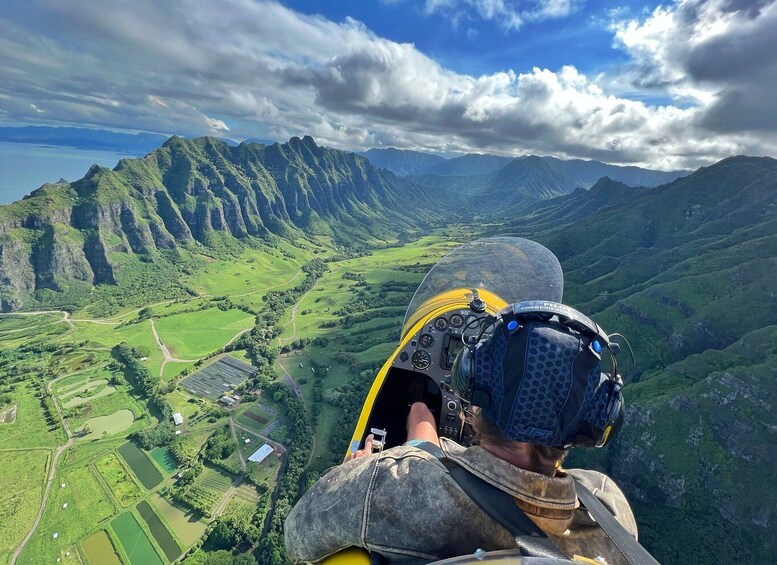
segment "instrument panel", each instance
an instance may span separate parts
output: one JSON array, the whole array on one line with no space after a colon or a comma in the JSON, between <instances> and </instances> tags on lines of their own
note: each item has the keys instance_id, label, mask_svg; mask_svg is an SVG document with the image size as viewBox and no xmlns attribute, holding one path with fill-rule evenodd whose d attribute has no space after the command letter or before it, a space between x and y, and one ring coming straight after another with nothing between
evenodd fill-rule
<instances>
[{"instance_id":1,"label":"instrument panel","mask_svg":"<svg viewBox=\"0 0 777 565\"><path fill-rule=\"evenodd\" d=\"M464 308L459 310L453 310L427 320L423 326L407 343L405 347L392 363L393 367L425 375L438 386L441 394L441 403L436 418L438 422L438 435L461 442L464 429L461 401L453 392L449 384L451 368L458 353L465 345L464 338L478 335L487 316L474 314L470 309ZM435 409L429 406L434 414Z\"/></svg>"}]
</instances>

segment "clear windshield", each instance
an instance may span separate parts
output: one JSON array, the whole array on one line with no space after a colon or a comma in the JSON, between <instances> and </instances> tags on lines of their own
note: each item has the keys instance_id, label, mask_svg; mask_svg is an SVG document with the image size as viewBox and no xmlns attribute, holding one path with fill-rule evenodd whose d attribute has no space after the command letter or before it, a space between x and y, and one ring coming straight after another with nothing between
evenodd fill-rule
<instances>
[{"instance_id":1,"label":"clear windshield","mask_svg":"<svg viewBox=\"0 0 777 565\"><path fill-rule=\"evenodd\" d=\"M408 308L403 324L407 324L412 315L424 302L441 293L459 288L474 289L487 289L509 303L531 300L545 300L561 302L563 290L563 275L561 267L555 255L542 245L526 239L514 237L496 237L476 241L460 246L443 257L428 273L419 286Z\"/></svg>"}]
</instances>

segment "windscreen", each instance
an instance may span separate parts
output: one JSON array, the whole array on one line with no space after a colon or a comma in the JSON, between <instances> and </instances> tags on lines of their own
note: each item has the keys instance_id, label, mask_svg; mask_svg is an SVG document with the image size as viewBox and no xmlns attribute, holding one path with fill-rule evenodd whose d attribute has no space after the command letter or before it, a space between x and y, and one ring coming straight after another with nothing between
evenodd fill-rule
<instances>
[{"instance_id":1,"label":"windscreen","mask_svg":"<svg viewBox=\"0 0 777 565\"><path fill-rule=\"evenodd\" d=\"M563 290L563 275L561 267L555 255L542 245L526 239L514 237L496 237L477 240L454 249L440 260L427 274L419 286L407 310L403 325L424 302L441 293L460 288L473 289L486 289L500 297L508 303L513 303L528 300L545 300L561 302Z\"/></svg>"}]
</instances>

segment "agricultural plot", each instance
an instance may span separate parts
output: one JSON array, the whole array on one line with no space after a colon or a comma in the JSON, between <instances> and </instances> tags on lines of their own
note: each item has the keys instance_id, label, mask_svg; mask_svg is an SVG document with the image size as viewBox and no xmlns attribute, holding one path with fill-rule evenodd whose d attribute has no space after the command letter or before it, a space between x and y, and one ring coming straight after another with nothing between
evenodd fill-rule
<instances>
[{"instance_id":1,"label":"agricultural plot","mask_svg":"<svg viewBox=\"0 0 777 565\"><path fill-rule=\"evenodd\" d=\"M162 447L158 447L149 452L151 457L158 465L161 468L169 475L171 475L177 471L178 465L175 459L167 448Z\"/></svg>"},{"instance_id":2,"label":"agricultural plot","mask_svg":"<svg viewBox=\"0 0 777 565\"><path fill-rule=\"evenodd\" d=\"M0 504L0 562L5 562L31 526L38 511L49 457L49 450L30 450L28 451L12 451L0 452L0 482L3 486L2 504Z\"/></svg>"},{"instance_id":3,"label":"agricultural plot","mask_svg":"<svg viewBox=\"0 0 777 565\"><path fill-rule=\"evenodd\" d=\"M158 335L173 356L182 359L197 359L205 356L221 348L231 339L241 331L252 327L254 322L254 316L240 310L235 309L224 311L216 308L185 313L157 319L155 323Z\"/></svg>"},{"instance_id":4,"label":"agricultural plot","mask_svg":"<svg viewBox=\"0 0 777 565\"><path fill-rule=\"evenodd\" d=\"M185 389L192 393L215 401L226 392L230 391L253 374L256 370L251 366L229 356L224 356L183 379L182 384Z\"/></svg>"},{"instance_id":5,"label":"agricultural plot","mask_svg":"<svg viewBox=\"0 0 777 565\"><path fill-rule=\"evenodd\" d=\"M168 560L172 561L178 557L181 553L181 549L173 537L147 501L142 501L137 506L137 510L141 517L145 522L158 545L163 551Z\"/></svg>"},{"instance_id":6,"label":"agricultural plot","mask_svg":"<svg viewBox=\"0 0 777 565\"><path fill-rule=\"evenodd\" d=\"M135 420L133 412L127 409L123 409L106 416L100 416L88 419L84 425L77 432L84 435L79 435L79 439L83 439L88 440L101 438L105 435L113 435L124 431L130 428ZM88 429L92 430L88 433L83 433Z\"/></svg>"},{"instance_id":7,"label":"agricultural plot","mask_svg":"<svg viewBox=\"0 0 777 565\"><path fill-rule=\"evenodd\" d=\"M117 509L90 466L75 461L71 463L68 452L68 458L54 480L43 518L19 559L20 565L37 565L41 563L53 563L87 535L99 528L102 523L113 515Z\"/></svg>"},{"instance_id":8,"label":"agricultural plot","mask_svg":"<svg viewBox=\"0 0 777 565\"><path fill-rule=\"evenodd\" d=\"M185 491L185 497L190 501L201 504L203 508L207 508L209 512L213 511L233 482L233 477L223 471L214 467L206 466L203 471L191 486Z\"/></svg>"},{"instance_id":9,"label":"agricultural plot","mask_svg":"<svg viewBox=\"0 0 777 565\"><path fill-rule=\"evenodd\" d=\"M206 524L203 520L202 515L186 508L181 507L170 502L166 499L155 493L151 497L153 504L162 518L181 542L188 547L195 543L204 533L206 529Z\"/></svg>"},{"instance_id":10,"label":"agricultural plot","mask_svg":"<svg viewBox=\"0 0 777 565\"><path fill-rule=\"evenodd\" d=\"M116 392L116 388L110 386L106 380L101 379L96 381L92 381L84 385L83 387L61 396L60 399L65 401L61 404L63 408L73 408L85 404L94 399L109 395Z\"/></svg>"},{"instance_id":11,"label":"agricultural plot","mask_svg":"<svg viewBox=\"0 0 777 565\"><path fill-rule=\"evenodd\" d=\"M160 483L163 479L162 475L151 462L143 451L133 442L127 442L118 448L118 452L144 487L150 490Z\"/></svg>"},{"instance_id":12,"label":"agricultural plot","mask_svg":"<svg viewBox=\"0 0 777 565\"><path fill-rule=\"evenodd\" d=\"M22 382L15 385L10 394L17 407L14 422L0 425L0 449L54 447L60 445L66 441L66 436L58 420L46 415L36 388L31 382Z\"/></svg>"},{"instance_id":13,"label":"agricultural plot","mask_svg":"<svg viewBox=\"0 0 777 565\"><path fill-rule=\"evenodd\" d=\"M121 561L110 539L105 530L100 530L83 541L81 545L83 551L90 565L122 565Z\"/></svg>"},{"instance_id":14,"label":"agricultural plot","mask_svg":"<svg viewBox=\"0 0 777 565\"><path fill-rule=\"evenodd\" d=\"M253 429L259 432L266 428L269 423L278 421L276 416L262 409L258 404L255 403L248 406L240 411L236 418L239 423L251 429Z\"/></svg>"},{"instance_id":15,"label":"agricultural plot","mask_svg":"<svg viewBox=\"0 0 777 565\"><path fill-rule=\"evenodd\" d=\"M256 511L260 497L253 486L248 484L244 484L236 488L225 509L223 516L234 520L245 525L249 524L253 515Z\"/></svg>"},{"instance_id":16,"label":"agricultural plot","mask_svg":"<svg viewBox=\"0 0 777 565\"><path fill-rule=\"evenodd\" d=\"M122 506L127 507L133 503L142 496L142 492L140 488L130 476L115 453L111 452L96 460L96 467L111 491Z\"/></svg>"},{"instance_id":17,"label":"agricultural plot","mask_svg":"<svg viewBox=\"0 0 777 565\"><path fill-rule=\"evenodd\" d=\"M130 565L163 565L164 563L160 558L146 534L137 521L134 515L130 512L125 512L110 522L111 527L123 549L125 554L129 561Z\"/></svg>"}]
</instances>

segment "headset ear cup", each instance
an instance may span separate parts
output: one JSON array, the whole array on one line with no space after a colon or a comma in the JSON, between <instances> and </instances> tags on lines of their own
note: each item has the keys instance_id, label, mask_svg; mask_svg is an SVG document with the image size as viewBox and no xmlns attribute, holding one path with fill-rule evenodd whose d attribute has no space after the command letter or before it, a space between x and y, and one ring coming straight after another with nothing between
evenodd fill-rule
<instances>
[{"instance_id":1,"label":"headset ear cup","mask_svg":"<svg viewBox=\"0 0 777 565\"><path fill-rule=\"evenodd\" d=\"M473 377L473 361L474 353L469 347L465 347L460 350L454 361L451 371L451 386L454 392L462 399L468 400L471 394L472 381Z\"/></svg>"}]
</instances>

